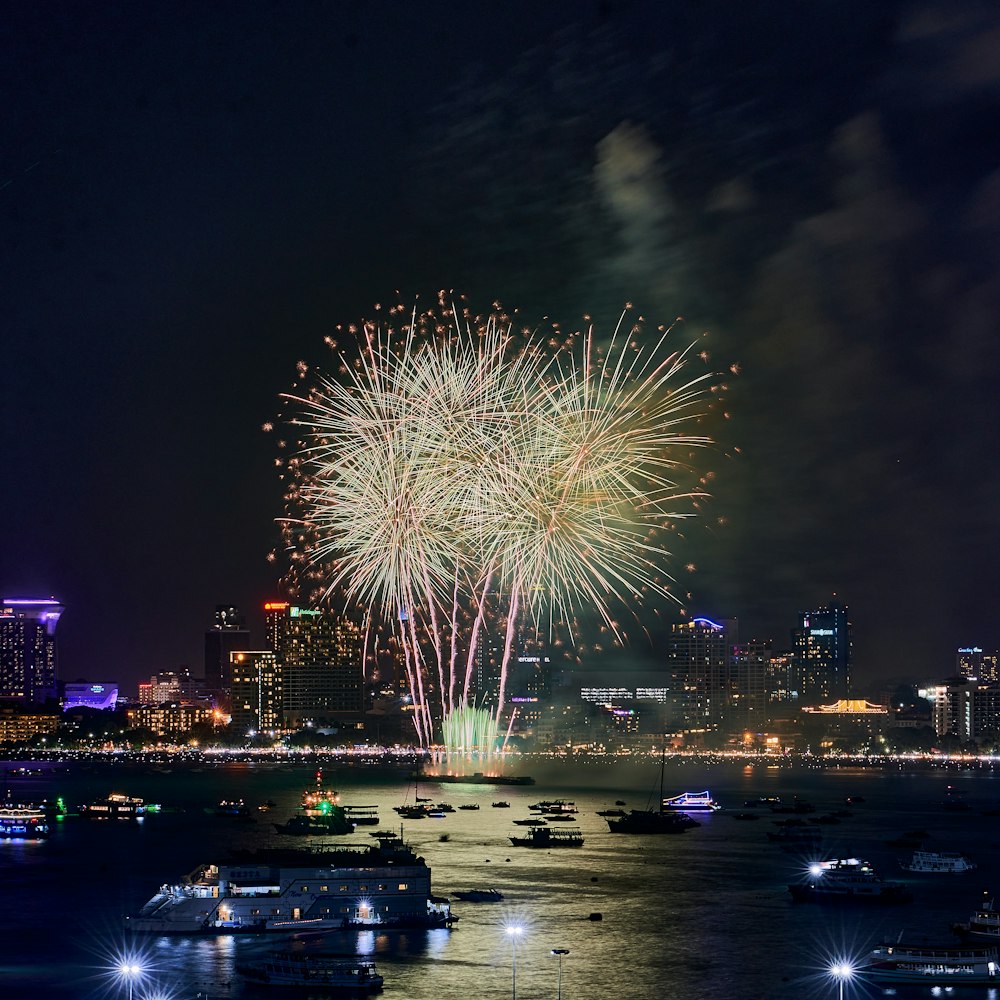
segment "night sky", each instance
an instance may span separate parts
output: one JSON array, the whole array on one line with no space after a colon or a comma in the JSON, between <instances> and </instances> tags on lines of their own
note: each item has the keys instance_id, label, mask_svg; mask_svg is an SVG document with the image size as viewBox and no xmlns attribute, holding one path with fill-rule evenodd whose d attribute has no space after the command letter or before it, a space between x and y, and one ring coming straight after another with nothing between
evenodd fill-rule
<instances>
[{"instance_id":1,"label":"night sky","mask_svg":"<svg viewBox=\"0 0 1000 1000\"><path fill-rule=\"evenodd\" d=\"M786 643L795 612L837 597L852 609L858 686L890 678L937 679L951 669L957 645L1000 646L997 580L1000 430L996 392L1000 303L1000 19L993 3L791 2L71 4L4 2L0 27L0 307L3 317L0 589L6 594L57 595L67 606L60 627L61 675L132 683L155 670L202 665L202 634L219 602L255 609L279 591L270 552L282 509L273 438L263 433L300 362L325 364L324 334L371 313L373 303L455 288L485 310L497 298L532 324L549 315L574 326L586 312L608 331L626 300L656 323L683 316L678 347L708 330L713 365L740 365L719 447L704 462L715 475L705 519L684 529L674 567L694 613L741 619L741 633Z\"/></svg>"}]
</instances>

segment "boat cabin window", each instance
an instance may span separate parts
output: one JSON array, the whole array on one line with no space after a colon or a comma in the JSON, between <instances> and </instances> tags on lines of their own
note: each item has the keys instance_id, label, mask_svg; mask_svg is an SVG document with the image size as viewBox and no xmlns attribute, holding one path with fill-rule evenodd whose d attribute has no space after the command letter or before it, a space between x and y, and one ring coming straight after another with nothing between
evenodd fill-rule
<instances>
[{"instance_id":1,"label":"boat cabin window","mask_svg":"<svg viewBox=\"0 0 1000 1000\"><path fill-rule=\"evenodd\" d=\"M340 884L339 891L344 892L348 890L348 885L344 884Z\"/></svg>"},{"instance_id":2,"label":"boat cabin window","mask_svg":"<svg viewBox=\"0 0 1000 1000\"><path fill-rule=\"evenodd\" d=\"M408 884L406 883L401 883L397 886L399 891L404 891L408 889Z\"/></svg>"},{"instance_id":3,"label":"boat cabin window","mask_svg":"<svg viewBox=\"0 0 1000 1000\"><path fill-rule=\"evenodd\" d=\"M320 887L320 891L323 892L328 892L330 886L326 885L321 885Z\"/></svg>"},{"instance_id":4,"label":"boat cabin window","mask_svg":"<svg viewBox=\"0 0 1000 1000\"><path fill-rule=\"evenodd\" d=\"M307 885L303 885L301 888L302 893L303 892L307 892L309 891L309 887Z\"/></svg>"},{"instance_id":5,"label":"boat cabin window","mask_svg":"<svg viewBox=\"0 0 1000 1000\"><path fill-rule=\"evenodd\" d=\"M358 891L364 892L368 891L368 886L363 884L358 886Z\"/></svg>"}]
</instances>

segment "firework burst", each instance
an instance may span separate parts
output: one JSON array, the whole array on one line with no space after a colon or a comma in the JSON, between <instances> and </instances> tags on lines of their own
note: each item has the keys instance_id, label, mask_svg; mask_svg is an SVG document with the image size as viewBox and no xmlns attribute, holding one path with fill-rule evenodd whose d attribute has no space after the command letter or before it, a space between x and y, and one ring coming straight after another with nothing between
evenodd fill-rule
<instances>
[{"instance_id":1,"label":"firework burst","mask_svg":"<svg viewBox=\"0 0 1000 1000\"><path fill-rule=\"evenodd\" d=\"M498 307L484 319L441 303L438 310L391 311L386 322L364 324L354 335L357 353L338 353L338 377L318 376L309 391L287 397L295 406L296 453L288 463L291 516L283 522L295 565L314 578L325 598L337 594L395 625L417 713L418 735L428 742L438 721L454 716L455 733L467 726L477 646L486 628L503 637L499 687L492 705L495 726L504 712L507 669L522 624L546 631L591 608L618 634L611 607L634 602L644 593L669 594L669 554L662 537L698 494L678 486L679 470L688 471L691 450L709 443L707 436L691 433L716 388L708 371L688 376L694 350L672 351L668 345L669 328L646 340L638 326L626 326L627 309L608 343L599 346L592 333L542 336L518 331Z\"/></svg>"}]
</instances>

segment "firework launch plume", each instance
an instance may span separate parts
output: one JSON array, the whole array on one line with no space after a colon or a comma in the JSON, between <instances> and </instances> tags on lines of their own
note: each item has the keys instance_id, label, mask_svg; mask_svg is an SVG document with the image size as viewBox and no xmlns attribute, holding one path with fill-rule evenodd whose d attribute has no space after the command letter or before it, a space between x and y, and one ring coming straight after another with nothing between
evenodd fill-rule
<instances>
[{"instance_id":1,"label":"firework launch plume","mask_svg":"<svg viewBox=\"0 0 1000 1000\"><path fill-rule=\"evenodd\" d=\"M544 631L593 609L618 634L612 607L633 604L643 593L669 594L664 532L677 518L688 516L693 493L678 486L679 471L689 469L691 450L710 443L705 435L690 433L710 405L713 373L688 371L703 355L670 349L670 328L648 337L626 309L610 339L600 344L592 332L542 335L517 329L498 306L485 318L440 299L437 309L391 310L386 318L347 332L347 345L338 351L336 375L316 376L309 391L289 395L298 442L288 463L291 516L283 522L293 561L323 592L364 608L396 630L413 699L419 738L428 743L446 718L452 735L468 732L477 649L487 628L502 646L498 691L489 692L495 728L505 709L508 666L523 625Z\"/></svg>"}]
</instances>

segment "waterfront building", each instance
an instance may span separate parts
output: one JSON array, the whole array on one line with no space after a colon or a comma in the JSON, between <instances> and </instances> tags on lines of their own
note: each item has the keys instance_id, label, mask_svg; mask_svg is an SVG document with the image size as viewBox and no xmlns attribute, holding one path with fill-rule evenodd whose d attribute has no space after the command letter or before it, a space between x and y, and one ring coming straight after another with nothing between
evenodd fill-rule
<instances>
[{"instance_id":1,"label":"waterfront building","mask_svg":"<svg viewBox=\"0 0 1000 1000\"><path fill-rule=\"evenodd\" d=\"M164 736L189 732L195 725L216 726L221 722L220 713L208 706L173 704L158 704L154 705L144 705L126 710L128 729L146 729L158 736Z\"/></svg>"},{"instance_id":2,"label":"waterfront building","mask_svg":"<svg viewBox=\"0 0 1000 1000\"><path fill-rule=\"evenodd\" d=\"M31 711L19 706L9 704L0 706L0 743L11 742L26 742L36 736L44 736L55 732L62 720L60 714L44 711Z\"/></svg>"},{"instance_id":3,"label":"waterfront building","mask_svg":"<svg viewBox=\"0 0 1000 1000\"><path fill-rule=\"evenodd\" d=\"M786 706L797 702L800 696L800 680L796 656L790 649L772 653L767 662L765 683L767 703L770 708L777 706Z\"/></svg>"},{"instance_id":4,"label":"waterfront building","mask_svg":"<svg viewBox=\"0 0 1000 1000\"><path fill-rule=\"evenodd\" d=\"M117 705L119 694L118 684L108 683L91 683L80 681L65 684L63 688L62 706L64 712L74 708L82 707L98 710L105 710L114 711Z\"/></svg>"},{"instance_id":5,"label":"waterfront building","mask_svg":"<svg viewBox=\"0 0 1000 1000\"><path fill-rule=\"evenodd\" d=\"M39 704L57 697L57 659L56 628L64 607L54 598L4 598L0 607L0 698L18 700L28 704Z\"/></svg>"},{"instance_id":6,"label":"waterfront building","mask_svg":"<svg viewBox=\"0 0 1000 1000\"><path fill-rule=\"evenodd\" d=\"M730 705L729 695L732 661L732 650L738 638L738 622L734 619L724 619L717 622L702 617L673 624L667 642L667 663L671 680L672 704L676 724L687 730L711 730L720 728L725 722Z\"/></svg>"},{"instance_id":7,"label":"waterfront building","mask_svg":"<svg viewBox=\"0 0 1000 1000\"><path fill-rule=\"evenodd\" d=\"M806 704L821 704L848 697L851 685L852 627L848 617L848 609L835 601L828 606L799 613L797 627L792 630L792 645L796 658L800 682L801 700Z\"/></svg>"},{"instance_id":8,"label":"waterfront building","mask_svg":"<svg viewBox=\"0 0 1000 1000\"><path fill-rule=\"evenodd\" d=\"M204 705L210 702L211 696L205 691L205 682L199 678L192 677L190 669L186 667L181 667L176 671L163 671L151 676L150 680L138 684L138 701L140 705L153 706L168 703L174 703L182 705Z\"/></svg>"},{"instance_id":9,"label":"waterfront building","mask_svg":"<svg viewBox=\"0 0 1000 1000\"><path fill-rule=\"evenodd\" d=\"M232 724L247 732L275 731L284 728L284 718L282 704L282 675L274 650L246 651L231 652L231 701L230 708Z\"/></svg>"},{"instance_id":10,"label":"waterfront building","mask_svg":"<svg viewBox=\"0 0 1000 1000\"><path fill-rule=\"evenodd\" d=\"M932 703L932 724L937 737L952 736L963 742L973 739L974 727L973 715L974 711L974 703L973 696L978 687L978 682L967 677L956 677L920 690L919 695Z\"/></svg>"},{"instance_id":11,"label":"waterfront building","mask_svg":"<svg viewBox=\"0 0 1000 1000\"><path fill-rule=\"evenodd\" d=\"M728 706L726 712L727 726L732 730L753 731L763 729L767 716L767 676L772 654L770 642L756 639L734 645L732 649L728 682Z\"/></svg>"},{"instance_id":12,"label":"waterfront building","mask_svg":"<svg viewBox=\"0 0 1000 1000\"><path fill-rule=\"evenodd\" d=\"M206 631L204 639L204 671L205 685L210 691L218 693L219 700L224 704L228 704L231 678L230 671L231 664L230 653L250 649L250 633L246 626L244 617L238 608L230 605L216 605L214 624Z\"/></svg>"},{"instance_id":13,"label":"waterfront building","mask_svg":"<svg viewBox=\"0 0 1000 1000\"><path fill-rule=\"evenodd\" d=\"M321 727L330 725L363 727L365 696L362 629L351 620L325 611L304 608L282 602L269 602L265 607L268 634L282 674L283 713L286 726L296 728L306 725Z\"/></svg>"}]
</instances>

